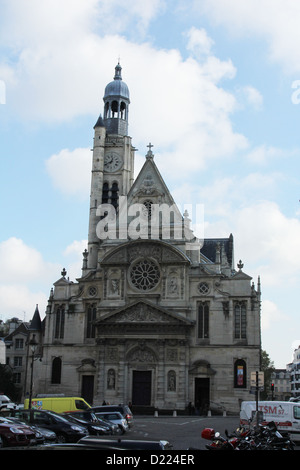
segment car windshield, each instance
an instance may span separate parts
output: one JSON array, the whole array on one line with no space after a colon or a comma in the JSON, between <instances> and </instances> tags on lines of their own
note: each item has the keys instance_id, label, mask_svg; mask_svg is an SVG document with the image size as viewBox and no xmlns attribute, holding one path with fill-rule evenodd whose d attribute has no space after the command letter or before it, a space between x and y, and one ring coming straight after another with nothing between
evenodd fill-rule
<instances>
[{"instance_id":1,"label":"car windshield","mask_svg":"<svg viewBox=\"0 0 300 470\"><path fill-rule=\"evenodd\" d=\"M103 415L109 420L118 420L122 418L122 416L118 413L110 413L112 414Z\"/></svg>"},{"instance_id":2,"label":"car windshield","mask_svg":"<svg viewBox=\"0 0 300 470\"><path fill-rule=\"evenodd\" d=\"M47 412L47 415L49 415L55 419L56 421L60 421L66 423L70 424L69 423L68 420L64 417L63 416L51 411Z\"/></svg>"}]
</instances>

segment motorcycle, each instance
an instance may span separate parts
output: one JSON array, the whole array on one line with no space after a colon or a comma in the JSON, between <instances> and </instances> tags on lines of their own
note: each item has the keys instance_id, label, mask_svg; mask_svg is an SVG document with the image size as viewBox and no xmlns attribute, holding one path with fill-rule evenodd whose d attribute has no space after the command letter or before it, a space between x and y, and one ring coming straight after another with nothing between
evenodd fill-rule
<instances>
[{"instance_id":1,"label":"motorcycle","mask_svg":"<svg viewBox=\"0 0 300 470\"><path fill-rule=\"evenodd\" d=\"M211 441L211 444L206 444L205 447L209 450L294 450L295 443L287 436L286 438L279 432L275 423L272 422L265 425L261 425L257 426L252 429L239 428L230 434L225 430L226 437L221 436L220 432L215 432L213 428L206 428L202 430L201 437Z\"/></svg>"}]
</instances>

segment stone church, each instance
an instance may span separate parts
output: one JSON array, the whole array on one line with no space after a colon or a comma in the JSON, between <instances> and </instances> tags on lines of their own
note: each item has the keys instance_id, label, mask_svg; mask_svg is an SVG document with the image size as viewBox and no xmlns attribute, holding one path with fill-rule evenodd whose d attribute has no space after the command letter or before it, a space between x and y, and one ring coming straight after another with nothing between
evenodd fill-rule
<instances>
[{"instance_id":1,"label":"stone church","mask_svg":"<svg viewBox=\"0 0 300 470\"><path fill-rule=\"evenodd\" d=\"M250 276L244 273L241 261L235 266L233 237L197 240L190 228L188 214L181 214L156 165L151 143L145 157L145 163L134 181L135 149L128 131L130 97L128 87L122 79L121 65L117 63L114 79L105 87L103 112L94 127L93 159L92 161L88 245L83 254L82 274L74 282L69 280L65 268L51 290L42 335L42 361L35 364L34 393L60 393L83 397L92 404L111 403L132 403L133 407L163 410L185 410L189 403L201 411L216 407L228 411L238 411L240 401L254 398L250 393L250 373L260 369L261 338L260 333L260 282L255 286Z\"/></svg>"}]
</instances>

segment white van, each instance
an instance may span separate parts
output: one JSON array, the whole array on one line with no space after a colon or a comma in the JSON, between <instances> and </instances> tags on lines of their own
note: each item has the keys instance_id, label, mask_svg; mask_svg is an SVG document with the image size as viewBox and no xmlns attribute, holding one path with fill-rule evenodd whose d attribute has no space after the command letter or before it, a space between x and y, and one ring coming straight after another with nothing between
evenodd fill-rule
<instances>
[{"instance_id":1,"label":"white van","mask_svg":"<svg viewBox=\"0 0 300 470\"><path fill-rule=\"evenodd\" d=\"M258 401L258 412L262 412L262 424L272 421L276 423L278 430L283 434L289 433L291 439L295 441L300 441L300 403L295 402L275 401ZM240 422L241 426L245 426L249 425L249 420L252 420L256 412L256 401L245 401L241 403L240 418Z\"/></svg>"},{"instance_id":2,"label":"white van","mask_svg":"<svg viewBox=\"0 0 300 470\"><path fill-rule=\"evenodd\" d=\"M10 400L6 395L2 394L0 394L0 410L3 409L14 409L18 408L18 405L17 405Z\"/></svg>"}]
</instances>

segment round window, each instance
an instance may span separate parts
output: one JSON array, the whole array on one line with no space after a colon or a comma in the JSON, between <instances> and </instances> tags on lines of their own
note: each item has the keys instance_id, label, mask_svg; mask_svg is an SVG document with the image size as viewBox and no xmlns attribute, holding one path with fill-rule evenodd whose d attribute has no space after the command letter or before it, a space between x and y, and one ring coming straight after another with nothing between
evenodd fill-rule
<instances>
[{"instance_id":1,"label":"round window","mask_svg":"<svg viewBox=\"0 0 300 470\"><path fill-rule=\"evenodd\" d=\"M145 291L152 289L158 284L160 277L160 272L158 266L151 260L146 259L138 262L133 266L130 272L130 278L132 283L137 289Z\"/></svg>"}]
</instances>

